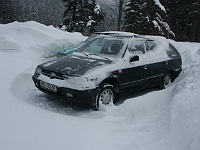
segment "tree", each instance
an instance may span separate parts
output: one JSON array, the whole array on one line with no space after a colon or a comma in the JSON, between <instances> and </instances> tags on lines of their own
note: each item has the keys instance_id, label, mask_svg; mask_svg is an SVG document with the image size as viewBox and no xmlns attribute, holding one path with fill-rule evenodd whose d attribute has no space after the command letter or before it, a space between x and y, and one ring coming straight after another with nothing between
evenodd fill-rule
<instances>
[{"instance_id":1,"label":"tree","mask_svg":"<svg viewBox=\"0 0 200 150\"><path fill-rule=\"evenodd\" d=\"M116 5L109 6L109 7L112 11L115 16L114 18L116 18L117 26L117 30L120 31L121 29L123 17L124 14L125 4L126 1L124 0L113 0L115 4Z\"/></svg>"},{"instance_id":2,"label":"tree","mask_svg":"<svg viewBox=\"0 0 200 150\"><path fill-rule=\"evenodd\" d=\"M64 10L63 2L61 0L56 2L54 1L56 0L0 0L0 23L9 23L15 21L23 21L21 22L33 20L44 24L47 25L53 25L58 26L62 21L62 17Z\"/></svg>"},{"instance_id":3,"label":"tree","mask_svg":"<svg viewBox=\"0 0 200 150\"><path fill-rule=\"evenodd\" d=\"M9 1L5 0L1 0L0 3L0 23L4 23L8 21L5 20L9 19L6 17L8 17L9 7L8 8L9 4Z\"/></svg>"},{"instance_id":4,"label":"tree","mask_svg":"<svg viewBox=\"0 0 200 150\"><path fill-rule=\"evenodd\" d=\"M95 26L103 20L103 14L100 7L96 2L95 0L64 0L66 9L64 15L64 20L62 26L66 26L66 30L70 32L76 31L81 32L85 32L87 28L88 30L89 28L89 32L91 32L95 31Z\"/></svg>"},{"instance_id":5,"label":"tree","mask_svg":"<svg viewBox=\"0 0 200 150\"><path fill-rule=\"evenodd\" d=\"M116 3L118 7L118 16L117 25L118 25L117 28L118 26L117 30L120 31L121 30L121 26L122 20L124 9L125 1L123 0L118 0L118 2L116 2Z\"/></svg>"},{"instance_id":6,"label":"tree","mask_svg":"<svg viewBox=\"0 0 200 150\"><path fill-rule=\"evenodd\" d=\"M15 1L9 0L1 0L0 3L0 23L9 23L15 21L17 21L19 15L19 11L15 9L17 8L14 7L19 7L19 0L13 0Z\"/></svg>"},{"instance_id":7,"label":"tree","mask_svg":"<svg viewBox=\"0 0 200 150\"><path fill-rule=\"evenodd\" d=\"M174 1L168 0L162 0L163 4L165 4L167 12L169 15L171 22L172 26L173 24L172 28L176 35L176 40L186 41L200 41L200 1L198 0L172 0Z\"/></svg>"},{"instance_id":8,"label":"tree","mask_svg":"<svg viewBox=\"0 0 200 150\"><path fill-rule=\"evenodd\" d=\"M165 20L167 17L165 9L158 0L131 0L126 3L125 15L124 20L124 28L127 32L128 31L141 34L160 35L163 35L167 37L168 37L171 35L175 36L174 35L174 34L170 29L169 25L168 24Z\"/></svg>"}]
</instances>

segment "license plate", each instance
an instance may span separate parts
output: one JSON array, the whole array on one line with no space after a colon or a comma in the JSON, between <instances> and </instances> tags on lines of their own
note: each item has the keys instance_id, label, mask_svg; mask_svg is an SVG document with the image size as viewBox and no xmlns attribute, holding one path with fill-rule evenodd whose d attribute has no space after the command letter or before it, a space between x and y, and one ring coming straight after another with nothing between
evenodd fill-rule
<instances>
[{"instance_id":1,"label":"license plate","mask_svg":"<svg viewBox=\"0 0 200 150\"><path fill-rule=\"evenodd\" d=\"M57 86L56 86L52 84L47 83L42 81L40 81L40 86L45 89L53 92L57 92Z\"/></svg>"}]
</instances>

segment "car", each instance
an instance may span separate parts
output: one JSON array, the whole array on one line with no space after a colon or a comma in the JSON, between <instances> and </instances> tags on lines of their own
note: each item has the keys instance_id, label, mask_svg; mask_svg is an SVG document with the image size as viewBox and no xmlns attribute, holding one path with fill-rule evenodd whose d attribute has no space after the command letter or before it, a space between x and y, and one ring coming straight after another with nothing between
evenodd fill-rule
<instances>
[{"instance_id":1,"label":"car","mask_svg":"<svg viewBox=\"0 0 200 150\"><path fill-rule=\"evenodd\" d=\"M107 35L100 35L94 38L90 41L86 43L78 50L72 54L65 57L63 57L38 65L32 78L37 88L42 91L62 98L72 102L79 103L90 104L91 108L95 110L98 110L113 104L119 100L119 94L124 91L131 89L141 89L156 86L160 89L166 89L178 76L182 70L182 60L180 55L176 48L172 45L168 39L158 36L143 36L123 33L119 35L115 34Z\"/></svg>"},{"instance_id":2,"label":"car","mask_svg":"<svg viewBox=\"0 0 200 150\"><path fill-rule=\"evenodd\" d=\"M81 44L73 46L74 47L69 47L62 50L58 51L57 56L57 58L69 55L76 51L83 45L88 42L92 39L99 35L112 35L110 34L114 35L118 35L123 34L125 33L121 31L107 31L105 32L96 32L94 33L83 42ZM130 33L126 32L126 36L128 34L133 35L133 33Z\"/></svg>"}]
</instances>

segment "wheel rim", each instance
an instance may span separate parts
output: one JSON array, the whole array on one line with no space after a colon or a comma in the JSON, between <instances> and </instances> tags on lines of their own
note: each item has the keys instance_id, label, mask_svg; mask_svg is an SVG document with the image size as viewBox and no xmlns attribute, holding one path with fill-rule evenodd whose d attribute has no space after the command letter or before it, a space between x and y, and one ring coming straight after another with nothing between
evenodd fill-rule
<instances>
[{"instance_id":1,"label":"wheel rim","mask_svg":"<svg viewBox=\"0 0 200 150\"><path fill-rule=\"evenodd\" d=\"M164 87L166 88L170 86L171 82L171 78L170 74L167 74L164 79Z\"/></svg>"},{"instance_id":2,"label":"wheel rim","mask_svg":"<svg viewBox=\"0 0 200 150\"><path fill-rule=\"evenodd\" d=\"M105 90L101 92L99 99L99 103L104 104L102 105L107 105L111 102L113 102L114 96L113 92L111 92L113 91L109 89L105 89Z\"/></svg>"}]
</instances>

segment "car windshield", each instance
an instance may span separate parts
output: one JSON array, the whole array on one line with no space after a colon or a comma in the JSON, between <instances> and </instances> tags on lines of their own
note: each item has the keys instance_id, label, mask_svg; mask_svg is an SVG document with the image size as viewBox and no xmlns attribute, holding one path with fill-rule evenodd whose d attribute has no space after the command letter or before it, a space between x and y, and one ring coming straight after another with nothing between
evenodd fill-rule
<instances>
[{"instance_id":1,"label":"car windshield","mask_svg":"<svg viewBox=\"0 0 200 150\"><path fill-rule=\"evenodd\" d=\"M93 39L89 42L83 45L78 52L80 52L84 53L97 55L106 57L117 58L121 57L124 51L127 44L127 38L114 37L110 36L102 36Z\"/></svg>"},{"instance_id":2,"label":"car windshield","mask_svg":"<svg viewBox=\"0 0 200 150\"><path fill-rule=\"evenodd\" d=\"M98 36L100 34L97 33L95 33L93 34L86 39L83 43L87 43L93 39L94 38Z\"/></svg>"}]
</instances>

